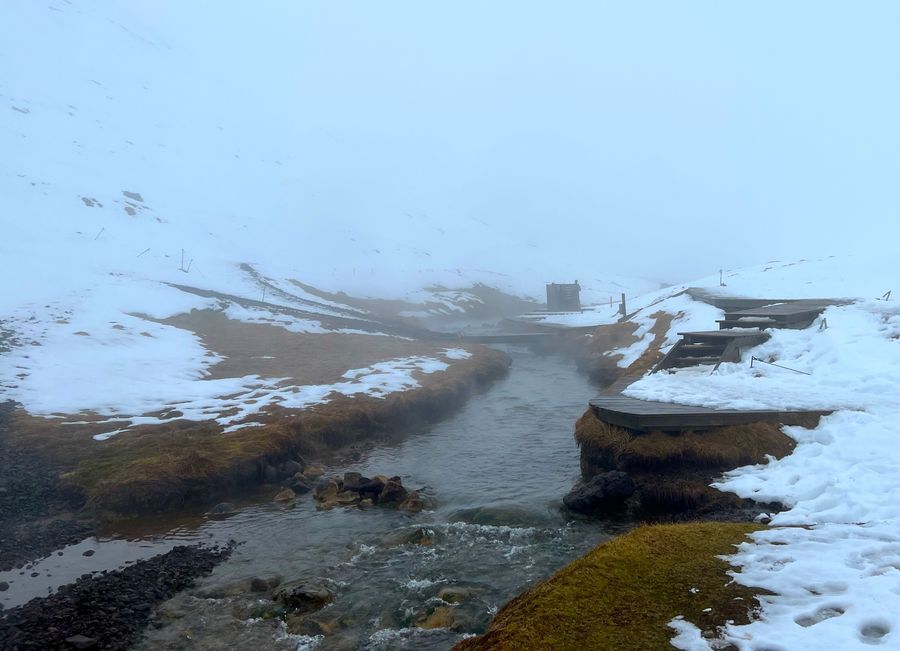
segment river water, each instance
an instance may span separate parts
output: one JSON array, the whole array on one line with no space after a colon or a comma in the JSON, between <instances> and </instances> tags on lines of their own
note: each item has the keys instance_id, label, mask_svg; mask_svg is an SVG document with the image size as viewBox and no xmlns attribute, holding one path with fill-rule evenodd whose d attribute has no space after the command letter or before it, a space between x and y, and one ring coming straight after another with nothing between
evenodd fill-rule
<instances>
[{"instance_id":1,"label":"river water","mask_svg":"<svg viewBox=\"0 0 900 651\"><path fill-rule=\"evenodd\" d=\"M194 588L164 605L162 626L148 630L141 649L304 648L448 648L465 635L483 631L498 608L530 584L545 577L600 542L628 528L628 523L575 520L561 511L561 499L579 476L578 451L572 436L573 425L596 390L569 359L509 349L513 362L508 376L472 398L451 418L394 440L374 443L355 460L327 468L329 475L358 470L365 475L400 475L408 488L424 488L433 505L417 515L384 508L318 510L311 496L302 496L292 507L273 503L270 495L241 504L237 514L220 520L197 515L150 533L119 532L73 545L13 578L7 600L21 602L85 573L121 565L183 543L238 541L234 554ZM307 579L332 590L336 601L314 615L316 629L290 635L279 620L262 618L272 604L263 596L246 592L250 578ZM429 630L418 627L438 607L448 608L436 595L445 586L468 589L468 598L450 608L452 626Z\"/></svg>"}]
</instances>

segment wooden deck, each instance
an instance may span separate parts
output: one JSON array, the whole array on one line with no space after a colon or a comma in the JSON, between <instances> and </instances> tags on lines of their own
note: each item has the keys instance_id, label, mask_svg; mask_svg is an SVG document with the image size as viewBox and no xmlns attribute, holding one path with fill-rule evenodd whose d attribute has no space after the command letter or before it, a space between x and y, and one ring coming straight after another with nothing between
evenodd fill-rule
<instances>
[{"instance_id":1,"label":"wooden deck","mask_svg":"<svg viewBox=\"0 0 900 651\"><path fill-rule=\"evenodd\" d=\"M637 431L648 431L652 430L671 431L698 430L757 422L772 422L787 425L798 425L807 424L811 418L830 414L830 411L794 410L725 410L650 401L646 401L618 394L598 396L589 402L590 407L598 419L611 424Z\"/></svg>"}]
</instances>

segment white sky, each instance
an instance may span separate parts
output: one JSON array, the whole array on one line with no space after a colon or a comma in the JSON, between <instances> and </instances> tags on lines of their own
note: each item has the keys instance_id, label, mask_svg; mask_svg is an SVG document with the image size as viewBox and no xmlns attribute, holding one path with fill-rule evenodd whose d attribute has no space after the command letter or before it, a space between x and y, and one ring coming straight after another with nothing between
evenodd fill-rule
<instances>
[{"instance_id":1,"label":"white sky","mask_svg":"<svg viewBox=\"0 0 900 651\"><path fill-rule=\"evenodd\" d=\"M265 193L279 210L256 216L275 227L331 234L336 246L350 236L376 248L421 243L421 229L409 228L413 220L439 226L442 264L512 268L528 255L562 262L576 258L613 273L679 281L761 261L898 246L900 219L900 2L563 2L282 1L238 2L146 0L121 4L145 35L170 45L170 56L134 73L149 79L155 122L180 121L190 135L178 134L185 151L173 163L168 183L187 192L201 183L242 196ZM189 176L177 164L189 165L193 151L229 153L238 148L282 151L286 174L274 191L246 174L204 180L200 159ZM102 39L85 38L82 48L66 55L85 64L117 58ZM171 73L186 60L196 73L186 79ZM74 5L105 12L101 0L75 0Z\"/></svg>"}]
</instances>

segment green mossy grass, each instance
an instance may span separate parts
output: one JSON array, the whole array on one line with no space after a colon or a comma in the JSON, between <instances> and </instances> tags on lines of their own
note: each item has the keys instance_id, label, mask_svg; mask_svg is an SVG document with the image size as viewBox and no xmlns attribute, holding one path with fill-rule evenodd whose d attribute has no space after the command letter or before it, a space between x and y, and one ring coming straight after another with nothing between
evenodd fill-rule
<instances>
[{"instance_id":1,"label":"green mossy grass","mask_svg":"<svg viewBox=\"0 0 900 651\"><path fill-rule=\"evenodd\" d=\"M718 557L730 553L750 533L762 527L749 523L706 523L646 525L603 544L511 601L496 615L486 634L460 642L455 649L610 649L635 650L666 649L673 634L667 623L680 614L704 630L713 630L730 620L746 624L757 604L754 590L735 584L727 573L730 564Z\"/></svg>"}]
</instances>

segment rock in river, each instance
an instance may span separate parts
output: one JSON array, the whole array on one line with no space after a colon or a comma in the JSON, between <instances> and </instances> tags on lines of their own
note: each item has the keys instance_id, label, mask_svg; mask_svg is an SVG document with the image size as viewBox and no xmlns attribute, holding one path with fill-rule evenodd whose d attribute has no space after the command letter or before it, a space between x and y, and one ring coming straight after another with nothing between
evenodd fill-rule
<instances>
[{"instance_id":1,"label":"rock in river","mask_svg":"<svg viewBox=\"0 0 900 651\"><path fill-rule=\"evenodd\" d=\"M320 584L301 580L285 583L278 587L274 594L274 598L285 606L299 612L311 612L319 609L333 601L333 594Z\"/></svg>"},{"instance_id":2,"label":"rock in river","mask_svg":"<svg viewBox=\"0 0 900 651\"><path fill-rule=\"evenodd\" d=\"M379 503L399 503L404 501L408 495L408 491L402 485L400 477L391 477L385 484L378 498Z\"/></svg>"},{"instance_id":3,"label":"rock in river","mask_svg":"<svg viewBox=\"0 0 900 651\"><path fill-rule=\"evenodd\" d=\"M562 499L568 509L574 512L590 515L613 508L620 507L635 491L635 484L629 475L620 471L610 471L593 477L590 481L576 486Z\"/></svg>"}]
</instances>

